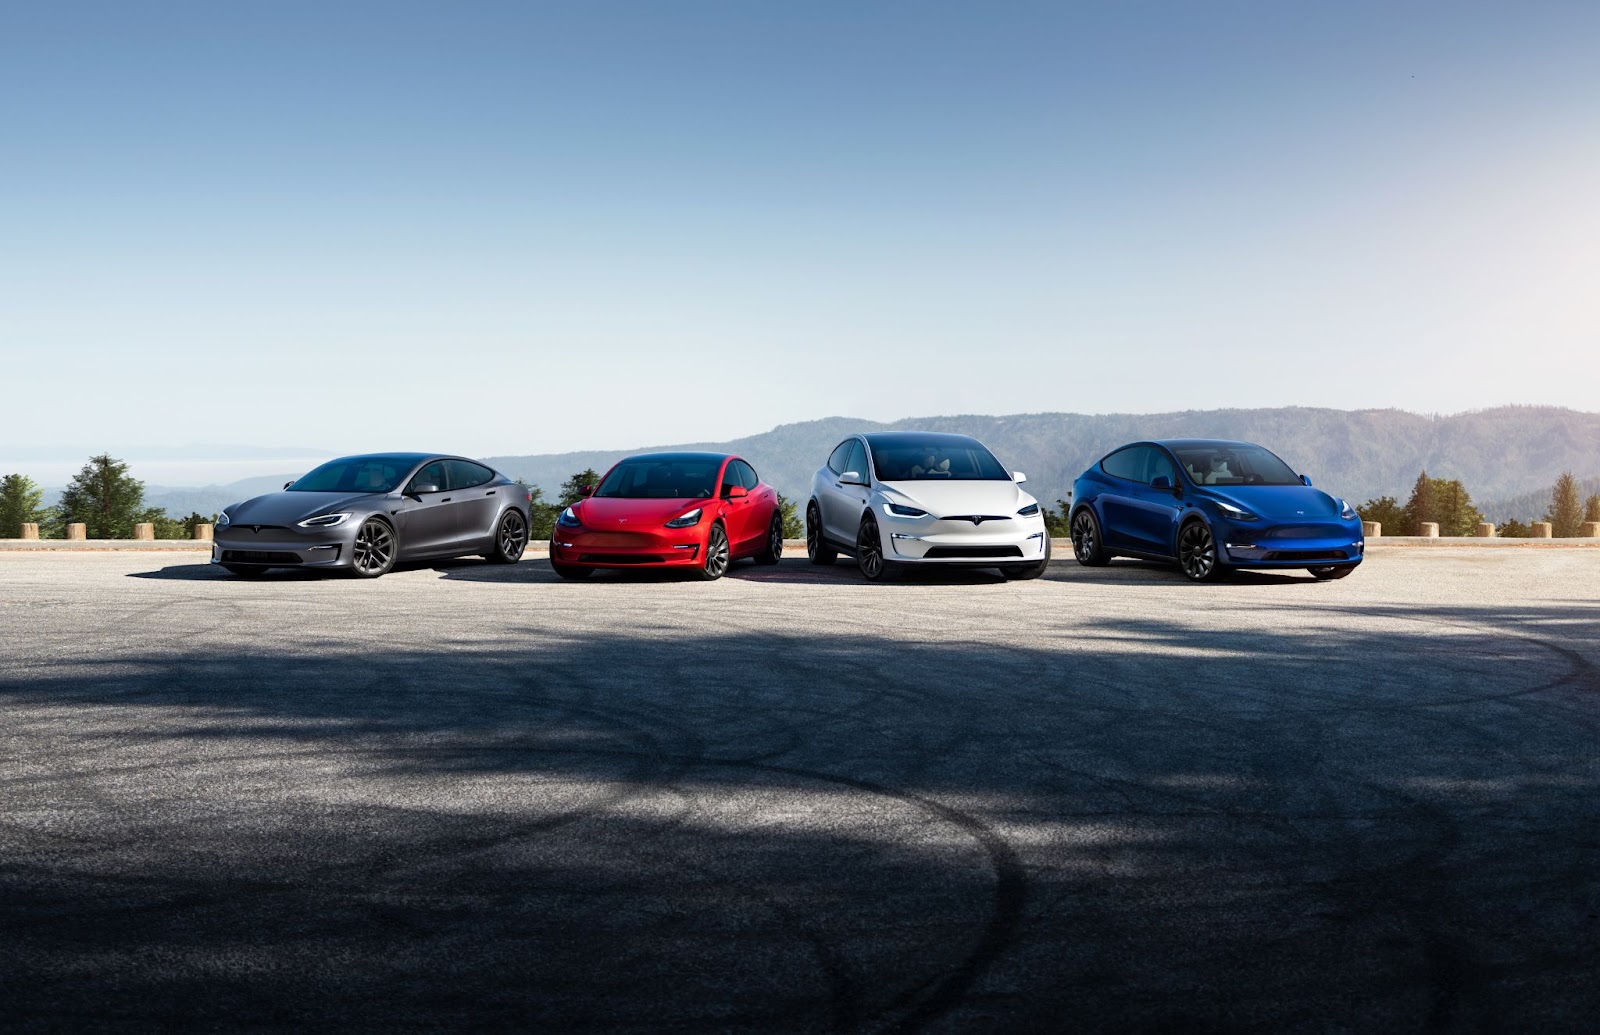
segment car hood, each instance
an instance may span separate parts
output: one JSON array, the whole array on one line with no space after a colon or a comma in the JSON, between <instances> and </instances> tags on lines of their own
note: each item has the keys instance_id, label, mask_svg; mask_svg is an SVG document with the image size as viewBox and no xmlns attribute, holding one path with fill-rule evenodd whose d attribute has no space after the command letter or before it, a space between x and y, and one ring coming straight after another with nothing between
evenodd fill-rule
<instances>
[{"instance_id":1,"label":"car hood","mask_svg":"<svg viewBox=\"0 0 1600 1035\"><path fill-rule=\"evenodd\" d=\"M1225 486L1205 487L1204 491L1216 498L1225 500L1262 517L1277 520L1312 519L1339 519L1341 506L1330 495L1316 488L1304 485L1270 486Z\"/></svg>"},{"instance_id":2,"label":"car hood","mask_svg":"<svg viewBox=\"0 0 1600 1035\"><path fill-rule=\"evenodd\" d=\"M657 528L669 520L697 507L708 507L718 501L710 498L697 499L683 498L633 498L589 497L572 506L582 525L591 529L628 531Z\"/></svg>"},{"instance_id":3,"label":"car hood","mask_svg":"<svg viewBox=\"0 0 1600 1035\"><path fill-rule=\"evenodd\" d=\"M910 504L925 510L936 517L975 514L1011 515L1035 500L1011 481L950 480L946 481L914 480L880 483L880 487L889 495L903 499Z\"/></svg>"},{"instance_id":4,"label":"car hood","mask_svg":"<svg viewBox=\"0 0 1600 1035\"><path fill-rule=\"evenodd\" d=\"M257 497L225 508L232 524L292 526L300 521L323 513L369 504L384 497L380 494L333 492L295 492L282 491Z\"/></svg>"}]
</instances>

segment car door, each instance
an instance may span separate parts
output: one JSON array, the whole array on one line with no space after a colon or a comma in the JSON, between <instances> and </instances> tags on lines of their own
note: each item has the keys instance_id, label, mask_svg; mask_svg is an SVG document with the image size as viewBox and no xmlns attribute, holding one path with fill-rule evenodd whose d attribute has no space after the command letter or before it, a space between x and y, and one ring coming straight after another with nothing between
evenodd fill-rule
<instances>
[{"instance_id":1,"label":"car door","mask_svg":"<svg viewBox=\"0 0 1600 1035\"><path fill-rule=\"evenodd\" d=\"M754 542L764 545L773 516L779 509L776 490L761 481L758 472L746 461L741 461L742 465L741 472L744 477L753 502L751 508L752 537Z\"/></svg>"},{"instance_id":2,"label":"car door","mask_svg":"<svg viewBox=\"0 0 1600 1035\"><path fill-rule=\"evenodd\" d=\"M459 511L456 530L456 540L463 545L492 542L494 525L503 504L502 487L492 484L496 479L495 471L483 465L467 460L452 459L444 462L449 478L450 494L453 498L450 505Z\"/></svg>"},{"instance_id":3,"label":"car door","mask_svg":"<svg viewBox=\"0 0 1600 1035\"><path fill-rule=\"evenodd\" d=\"M1153 446L1142 447L1144 467L1137 484L1130 489L1132 534L1143 550L1171 555L1175 548L1177 522L1183 510L1183 499L1173 488L1180 485L1175 464L1163 449ZM1161 488L1154 485L1158 478L1165 478L1167 487Z\"/></svg>"},{"instance_id":4,"label":"car door","mask_svg":"<svg viewBox=\"0 0 1600 1035\"><path fill-rule=\"evenodd\" d=\"M1144 550L1148 548L1138 529L1140 518L1139 484L1146 466L1146 446L1134 445L1120 449L1104 458L1100 466L1107 476L1105 489L1099 495L1100 508L1104 522L1103 535L1107 545Z\"/></svg>"},{"instance_id":5,"label":"car door","mask_svg":"<svg viewBox=\"0 0 1600 1035\"><path fill-rule=\"evenodd\" d=\"M430 462L418 471L407 484L399 515L401 550L405 555L421 555L447 548L455 541L457 534L457 510L451 505L456 501L449 487L449 474L444 460Z\"/></svg>"},{"instance_id":6,"label":"car door","mask_svg":"<svg viewBox=\"0 0 1600 1035\"><path fill-rule=\"evenodd\" d=\"M868 464L865 447L860 439L853 439L842 471L836 474L830 483L825 483L826 502L822 504L824 525L829 537L841 543L855 544L861 514L866 505L869 490L866 485L843 481L844 475L854 472L864 483L870 481Z\"/></svg>"}]
</instances>

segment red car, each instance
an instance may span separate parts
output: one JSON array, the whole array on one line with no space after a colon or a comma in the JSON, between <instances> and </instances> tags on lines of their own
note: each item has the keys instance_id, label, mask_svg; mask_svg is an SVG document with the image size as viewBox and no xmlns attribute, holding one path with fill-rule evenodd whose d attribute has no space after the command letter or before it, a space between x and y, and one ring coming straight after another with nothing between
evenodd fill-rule
<instances>
[{"instance_id":1,"label":"red car","mask_svg":"<svg viewBox=\"0 0 1600 1035\"><path fill-rule=\"evenodd\" d=\"M761 564L777 564L783 549L782 517L775 489L761 481L752 466L738 456L716 453L685 452L645 454L621 460L584 499L563 510L556 522L549 554L553 570L564 578L585 578L598 568L659 567L689 569L708 581L721 578L733 560L749 557Z\"/></svg>"}]
</instances>

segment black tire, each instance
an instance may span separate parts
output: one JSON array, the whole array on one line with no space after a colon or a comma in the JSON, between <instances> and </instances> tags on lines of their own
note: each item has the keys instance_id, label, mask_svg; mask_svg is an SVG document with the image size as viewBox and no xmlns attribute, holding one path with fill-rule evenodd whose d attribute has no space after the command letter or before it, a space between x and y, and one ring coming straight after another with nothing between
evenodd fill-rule
<instances>
[{"instance_id":1,"label":"black tire","mask_svg":"<svg viewBox=\"0 0 1600 1035\"><path fill-rule=\"evenodd\" d=\"M377 578L392 570L397 556L399 543L393 527L381 518L372 517L365 520L358 531L352 552L352 573L359 578Z\"/></svg>"},{"instance_id":2,"label":"black tire","mask_svg":"<svg viewBox=\"0 0 1600 1035\"><path fill-rule=\"evenodd\" d=\"M884 558L881 537L874 515L869 511L863 517L858 531L855 557L859 572L870 581L885 581L893 578L898 572L898 566Z\"/></svg>"},{"instance_id":3,"label":"black tire","mask_svg":"<svg viewBox=\"0 0 1600 1035\"><path fill-rule=\"evenodd\" d=\"M1322 581L1330 581L1345 578L1355 571L1356 565L1346 565L1342 566L1329 566L1308 568L1309 573L1315 578Z\"/></svg>"},{"instance_id":4,"label":"black tire","mask_svg":"<svg viewBox=\"0 0 1600 1035\"><path fill-rule=\"evenodd\" d=\"M696 569L700 579L707 581L719 580L726 572L729 566L731 557L730 547L725 530L720 522L713 524L709 530L707 544L702 565Z\"/></svg>"},{"instance_id":5,"label":"black tire","mask_svg":"<svg viewBox=\"0 0 1600 1035\"><path fill-rule=\"evenodd\" d=\"M1111 556L1105 549L1103 536L1097 519L1090 507L1084 506L1073 515L1070 530L1075 558L1080 565L1092 567L1103 566L1109 563Z\"/></svg>"},{"instance_id":6,"label":"black tire","mask_svg":"<svg viewBox=\"0 0 1600 1035\"><path fill-rule=\"evenodd\" d=\"M780 562L784 546L783 525L782 515L780 511L775 510L772 517L766 544L762 551L756 554L754 559L757 564L766 565L775 565Z\"/></svg>"},{"instance_id":7,"label":"black tire","mask_svg":"<svg viewBox=\"0 0 1600 1035\"><path fill-rule=\"evenodd\" d=\"M515 564L521 559L528 542L528 526L520 511L515 509L509 509L502 515L496 527L494 546L485 557L490 563L503 564Z\"/></svg>"},{"instance_id":8,"label":"black tire","mask_svg":"<svg viewBox=\"0 0 1600 1035\"><path fill-rule=\"evenodd\" d=\"M1018 581L1038 579L1047 571L1050 562L1052 551L1052 545L1048 534L1044 541L1044 556L1040 561L1030 564L1004 566L1001 570L1007 580Z\"/></svg>"},{"instance_id":9,"label":"black tire","mask_svg":"<svg viewBox=\"0 0 1600 1035\"><path fill-rule=\"evenodd\" d=\"M264 567L258 567L235 565L221 565L224 569L234 576L246 578L253 578L263 576L268 569Z\"/></svg>"},{"instance_id":10,"label":"black tire","mask_svg":"<svg viewBox=\"0 0 1600 1035\"><path fill-rule=\"evenodd\" d=\"M814 499L808 504L806 518L806 538L808 559L812 565L826 566L836 564L838 552L823 539L820 511Z\"/></svg>"},{"instance_id":11,"label":"black tire","mask_svg":"<svg viewBox=\"0 0 1600 1035\"><path fill-rule=\"evenodd\" d=\"M588 578L593 574L595 569L584 567L568 566L552 561L551 566L555 573L563 579L580 580Z\"/></svg>"},{"instance_id":12,"label":"black tire","mask_svg":"<svg viewBox=\"0 0 1600 1035\"><path fill-rule=\"evenodd\" d=\"M1178 552L1179 568L1191 582L1216 582L1226 578L1228 570L1220 561L1215 540L1208 526L1203 521L1195 520L1183 526L1178 535Z\"/></svg>"}]
</instances>

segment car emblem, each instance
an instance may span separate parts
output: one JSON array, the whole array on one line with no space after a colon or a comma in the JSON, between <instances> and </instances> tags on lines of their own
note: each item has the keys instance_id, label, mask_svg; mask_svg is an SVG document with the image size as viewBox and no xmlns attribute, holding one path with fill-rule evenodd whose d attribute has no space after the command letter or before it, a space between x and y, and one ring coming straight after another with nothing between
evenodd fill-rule
<instances>
[{"instance_id":1,"label":"car emblem","mask_svg":"<svg viewBox=\"0 0 1600 1035\"><path fill-rule=\"evenodd\" d=\"M254 533L259 534L260 530L262 526L258 525L251 525L252 529Z\"/></svg>"},{"instance_id":2,"label":"car emblem","mask_svg":"<svg viewBox=\"0 0 1600 1035\"><path fill-rule=\"evenodd\" d=\"M1302 510L1298 510L1297 509L1296 514L1300 515L1304 515L1306 511Z\"/></svg>"},{"instance_id":3,"label":"car emblem","mask_svg":"<svg viewBox=\"0 0 1600 1035\"><path fill-rule=\"evenodd\" d=\"M619 523L627 523L628 519L624 518L619 518Z\"/></svg>"}]
</instances>

